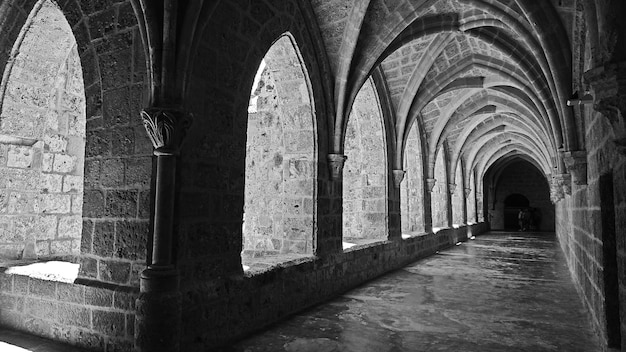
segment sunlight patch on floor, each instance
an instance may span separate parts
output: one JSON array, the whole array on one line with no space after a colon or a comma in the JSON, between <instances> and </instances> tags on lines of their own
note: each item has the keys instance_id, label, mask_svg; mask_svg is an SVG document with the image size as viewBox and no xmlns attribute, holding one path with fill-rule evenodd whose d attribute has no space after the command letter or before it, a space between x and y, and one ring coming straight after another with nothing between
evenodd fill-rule
<instances>
[{"instance_id":1,"label":"sunlight patch on floor","mask_svg":"<svg viewBox=\"0 0 626 352\"><path fill-rule=\"evenodd\" d=\"M20 266L13 266L8 268L5 272L7 274L23 275L38 279L70 283L72 283L77 279L79 268L79 264L57 261L49 261L45 262L36 263Z\"/></svg>"}]
</instances>

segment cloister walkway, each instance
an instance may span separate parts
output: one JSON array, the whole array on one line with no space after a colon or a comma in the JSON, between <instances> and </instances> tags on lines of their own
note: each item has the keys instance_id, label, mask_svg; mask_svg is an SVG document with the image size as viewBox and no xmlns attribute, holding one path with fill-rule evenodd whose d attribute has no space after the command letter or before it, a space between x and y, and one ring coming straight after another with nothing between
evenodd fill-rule
<instances>
[{"instance_id":1,"label":"cloister walkway","mask_svg":"<svg viewBox=\"0 0 626 352\"><path fill-rule=\"evenodd\" d=\"M297 315L259 334L223 350L238 352L370 352L429 351L481 352L546 351L590 352L599 350L597 339L593 333L573 284L554 234L542 233L491 232L377 279L351 291L329 302ZM12 344L16 351L30 351L45 352L78 350L49 341L5 330L0 332L0 340Z\"/></svg>"},{"instance_id":2,"label":"cloister walkway","mask_svg":"<svg viewBox=\"0 0 626 352\"><path fill-rule=\"evenodd\" d=\"M506 352L521 351L579 351L590 352L599 350L598 344L566 266L565 261L554 233L491 232L363 285L327 303L298 315L223 351L250 352L314 352L455 351Z\"/></svg>"}]
</instances>

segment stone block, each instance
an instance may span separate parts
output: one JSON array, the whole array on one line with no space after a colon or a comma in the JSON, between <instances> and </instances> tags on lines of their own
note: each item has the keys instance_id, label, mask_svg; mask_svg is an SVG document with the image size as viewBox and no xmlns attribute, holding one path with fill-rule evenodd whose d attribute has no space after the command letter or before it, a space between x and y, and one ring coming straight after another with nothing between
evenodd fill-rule
<instances>
[{"instance_id":1,"label":"stone block","mask_svg":"<svg viewBox=\"0 0 626 352\"><path fill-rule=\"evenodd\" d=\"M55 238L57 234L57 216L40 216L32 220L35 224L33 231L35 239L40 240L46 240Z\"/></svg>"},{"instance_id":2,"label":"stone block","mask_svg":"<svg viewBox=\"0 0 626 352\"><path fill-rule=\"evenodd\" d=\"M22 146L17 146L13 145L9 147L7 153L7 166L10 167L27 169L32 167L33 161L34 151L32 147Z\"/></svg>"},{"instance_id":3,"label":"stone block","mask_svg":"<svg viewBox=\"0 0 626 352\"><path fill-rule=\"evenodd\" d=\"M129 217L133 218L136 217L137 211L137 191L111 191L107 192L106 205L106 215L110 217Z\"/></svg>"},{"instance_id":4,"label":"stone block","mask_svg":"<svg viewBox=\"0 0 626 352\"><path fill-rule=\"evenodd\" d=\"M101 162L101 170L100 177L101 185L105 187L118 187L123 185L124 175L124 164L122 160L118 159L107 159Z\"/></svg>"},{"instance_id":5,"label":"stone block","mask_svg":"<svg viewBox=\"0 0 626 352\"><path fill-rule=\"evenodd\" d=\"M44 135L45 150L54 153L65 153L67 149L67 138L62 135Z\"/></svg>"},{"instance_id":6,"label":"stone block","mask_svg":"<svg viewBox=\"0 0 626 352\"><path fill-rule=\"evenodd\" d=\"M50 242L50 255L60 255L79 254L75 250L74 241L72 240L55 240Z\"/></svg>"},{"instance_id":7,"label":"stone block","mask_svg":"<svg viewBox=\"0 0 626 352\"><path fill-rule=\"evenodd\" d=\"M59 303L58 308L58 322L64 325L74 326L87 328L91 328L91 310L87 308L82 307L79 305Z\"/></svg>"},{"instance_id":8,"label":"stone block","mask_svg":"<svg viewBox=\"0 0 626 352\"><path fill-rule=\"evenodd\" d=\"M128 284L130 276L131 263L112 260L101 260L99 263L99 278L104 281L117 283L122 284Z\"/></svg>"},{"instance_id":9,"label":"stone block","mask_svg":"<svg viewBox=\"0 0 626 352\"><path fill-rule=\"evenodd\" d=\"M62 191L63 179L63 175L53 174L49 174L43 173L41 177L42 183L42 191L45 193L57 193Z\"/></svg>"},{"instance_id":10,"label":"stone block","mask_svg":"<svg viewBox=\"0 0 626 352\"><path fill-rule=\"evenodd\" d=\"M115 253L117 257L135 260L145 259L146 253L146 246L149 229L149 222L145 221L121 221L116 224L115 249Z\"/></svg>"},{"instance_id":11,"label":"stone block","mask_svg":"<svg viewBox=\"0 0 626 352\"><path fill-rule=\"evenodd\" d=\"M97 276L98 266L97 259L83 256L80 259L79 276L83 277L92 278L96 278Z\"/></svg>"},{"instance_id":12,"label":"stone block","mask_svg":"<svg viewBox=\"0 0 626 352\"><path fill-rule=\"evenodd\" d=\"M83 195L81 194L77 194L75 195L71 195L71 213L80 215L82 214L83 204Z\"/></svg>"},{"instance_id":13,"label":"stone block","mask_svg":"<svg viewBox=\"0 0 626 352\"><path fill-rule=\"evenodd\" d=\"M41 211L45 213L52 214L69 214L71 209L71 196L62 194L43 194L39 196L40 207Z\"/></svg>"},{"instance_id":14,"label":"stone block","mask_svg":"<svg viewBox=\"0 0 626 352\"><path fill-rule=\"evenodd\" d=\"M85 304L92 306L101 307L112 307L113 303L113 292L107 289L95 287L87 286L85 288Z\"/></svg>"},{"instance_id":15,"label":"stone block","mask_svg":"<svg viewBox=\"0 0 626 352\"><path fill-rule=\"evenodd\" d=\"M83 190L83 176L65 175L63 178L63 192L79 192Z\"/></svg>"},{"instance_id":16,"label":"stone block","mask_svg":"<svg viewBox=\"0 0 626 352\"><path fill-rule=\"evenodd\" d=\"M83 196L83 216L90 218L99 218L104 216L105 202L104 203L105 198L103 192L96 190L85 190Z\"/></svg>"},{"instance_id":17,"label":"stone block","mask_svg":"<svg viewBox=\"0 0 626 352\"><path fill-rule=\"evenodd\" d=\"M80 304L84 304L85 300L85 293L84 286L75 284L66 283L59 282L57 285L57 299L63 302Z\"/></svg>"},{"instance_id":18,"label":"stone block","mask_svg":"<svg viewBox=\"0 0 626 352\"><path fill-rule=\"evenodd\" d=\"M95 223L94 232L92 236L93 240L93 247L92 249L94 254L104 257L112 257L114 254L114 248L115 238L114 223L109 221L99 221Z\"/></svg>"},{"instance_id":19,"label":"stone block","mask_svg":"<svg viewBox=\"0 0 626 352\"><path fill-rule=\"evenodd\" d=\"M125 184L129 186L149 187L152 177L152 157L145 157L141 158L130 159L126 161Z\"/></svg>"},{"instance_id":20,"label":"stone block","mask_svg":"<svg viewBox=\"0 0 626 352\"><path fill-rule=\"evenodd\" d=\"M76 162L77 160L76 156L65 154L55 154L54 158L53 169L54 172L63 173L70 173L74 171L76 166Z\"/></svg>"},{"instance_id":21,"label":"stone block","mask_svg":"<svg viewBox=\"0 0 626 352\"><path fill-rule=\"evenodd\" d=\"M44 298L49 299L56 299L56 282L52 281L37 279L31 279L29 283L29 294L32 296Z\"/></svg>"}]
</instances>

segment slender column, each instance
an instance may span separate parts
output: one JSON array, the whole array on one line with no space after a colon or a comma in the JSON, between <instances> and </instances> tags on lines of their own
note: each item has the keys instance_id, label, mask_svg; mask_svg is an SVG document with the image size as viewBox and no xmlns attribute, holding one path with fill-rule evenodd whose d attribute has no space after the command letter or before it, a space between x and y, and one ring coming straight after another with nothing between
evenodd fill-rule
<instances>
[{"instance_id":1,"label":"slender column","mask_svg":"<svg viewBox=\"0 0 626 352\"><path fill-rule=\"evenodd\" d=\"M179 274L172 260L174 211L176 182L176 162L185 133L191 123L191 115L179 109L167 108L150 108L140 112L144 125L154 147L154 154L156 158L156 175L154 213L154 225L152 233L152 253L149 265L141 274L140 283L140 295L136 303L135 336L136 349L142 352L153 351L174 352L179 351L181 331L181 296L179 290Z\"/></svg>"}]
</instances>

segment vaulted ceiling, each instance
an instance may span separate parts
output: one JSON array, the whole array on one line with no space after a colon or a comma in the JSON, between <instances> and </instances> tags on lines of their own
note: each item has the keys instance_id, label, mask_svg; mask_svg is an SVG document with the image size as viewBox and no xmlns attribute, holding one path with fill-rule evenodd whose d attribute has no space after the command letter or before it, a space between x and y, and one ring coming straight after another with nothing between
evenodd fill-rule
<instances>
[{"instance_id":1,"label":"vaulted ceiling","mask_svg":"<svg viewBox=\"0 0 626 352\"><path fill-rule=\"evenodd\" d=\"M451 176L458 165L464 165L464 178L469 179L470 170L481 176L493 165L504 165L503 161L520 158L530 161L548 177L563 170L560 152L578 150L584 143L578 133L573 109L565 105L574 88L572 84L572 29L579 18L575 0L536 1L529 0L313 0L313 5L335 79L334 92L336 111L334 130L335 151L342 151L345 126L357 93L369 76L375 76L379 94L386 95L394 128L392 132L396 147L393 168L402 169L404 154L414 152L403 148L412 128L416 128L422 138L420 151L429 178L433 177L437 153L444 150Z\"/></svg>"}]
</instances>

